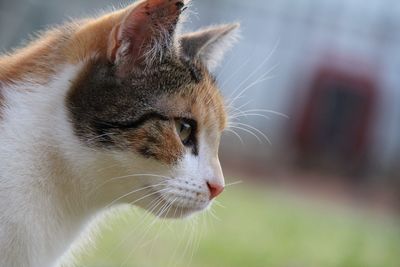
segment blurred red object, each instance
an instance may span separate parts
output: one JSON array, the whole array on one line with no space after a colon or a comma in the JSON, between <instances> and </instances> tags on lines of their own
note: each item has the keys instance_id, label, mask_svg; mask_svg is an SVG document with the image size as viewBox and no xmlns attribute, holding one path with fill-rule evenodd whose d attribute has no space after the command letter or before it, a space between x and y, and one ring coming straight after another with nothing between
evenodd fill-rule
<instances>
[{"instance_id":1,"label":"blurred red object","mask_svg":"<svg viewBox=\"0 0 400 267\"><path fill-rule=\"evenodd\" d=\"M320 65L315 72L309 90L309 94L301 111L295 132L295 143L299 157L315 162L326 160L332 165L346 169L356 169L361 168L365 165L368 153L368 144L378 92L377 83L375 72L368 69L361 63L356 61L346 65L335 64L330 60Z\"/></svg>"}]
</instances>

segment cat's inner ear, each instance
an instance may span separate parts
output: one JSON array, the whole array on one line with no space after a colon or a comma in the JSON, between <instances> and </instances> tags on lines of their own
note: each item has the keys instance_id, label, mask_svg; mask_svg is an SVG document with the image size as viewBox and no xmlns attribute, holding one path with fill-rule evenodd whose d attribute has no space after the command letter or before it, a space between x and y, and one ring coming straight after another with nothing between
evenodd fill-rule
<instances>
[{"instance_id":1,"label":"cat's inner ear","mask_svg":"<svg viewBox=\"0 0 400 267\"><path fill-rule=\"evenodd\" d=\"M216 26L190 33L185 34L180 37L181 54L189 60L200 60L207 66L209 70L213 71L218 65L221 62L226 51L230 49L234 43L238 38L238 32L239 24L229 24L223 25Z\"/></svg>"},{"instance_id":2,"label":"cat's inner ear","mask_svg":"<svg viewBox=\"0 0 400 267\"><path fill-rule=\"evenodd\" d=\"M181 13L185 6L185 0L145 0L135 5L129 10L120 23L115 26L110 34L107 54L109 61L117 65L122 73L128 71L133 68L139 68L150 64L157 59L163 56L172 48L175 30Z\"/></svg>"}]
</instances>

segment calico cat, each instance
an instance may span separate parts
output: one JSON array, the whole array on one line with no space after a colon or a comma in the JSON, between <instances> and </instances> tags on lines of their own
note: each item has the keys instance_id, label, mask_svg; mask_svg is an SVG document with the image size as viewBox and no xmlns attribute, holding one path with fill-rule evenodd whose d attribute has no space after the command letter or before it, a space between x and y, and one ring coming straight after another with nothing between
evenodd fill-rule
<instances>
[{"instance_id":1,"label":"calico cat","mask_svg":"<svg viewBox=\"0 0 400 267\"><path fill-rule=\"evenodd\" d=\"M27 46L0 58L0 267L53 267L57 260L69 247L88 221L104 209L123 203L139 206L160 217L180 218L204 209L223 191L224 181L218 157L219 140L227 122L226 110L215 79L210 72L218 63L235 38L237 24L215 26L191 33L181 34L177 31L181 14L188 4L180 0L142 0L124 9L107 14L99 18L76 21L48 31Z\"/></svg>"}]
</instances>

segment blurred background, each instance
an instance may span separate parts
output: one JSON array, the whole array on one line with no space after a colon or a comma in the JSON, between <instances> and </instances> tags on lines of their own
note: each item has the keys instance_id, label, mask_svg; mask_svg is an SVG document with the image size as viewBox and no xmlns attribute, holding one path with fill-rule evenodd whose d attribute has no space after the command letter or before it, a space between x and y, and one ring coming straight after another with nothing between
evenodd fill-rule
<instances>
[{"instance_id":1,"label":"blurred background","mask_svg":"<svg viewBox=\"0 0 400 267\"><path fill-rule=\"evenodd\" d=\"M100 222L101 235L83 251L75 253L77 265L90 267L135 266L165 266L254 267L275 266L279 267L400 266L400 1L394 0L192 0L189 18L185 28L191 30L212 24L240 21L242 25L240 42L229 53L216 74L230 108L232 128L224 134L221 150L221 159L229 185L224 194L209 212L181 222L157 221L139 210L124 207L116 216L108 217ZM69 19L91 16L121 5L120 1L0 0L0 50L5 52L22 43L33 33Z\"/></svg>"}]
</instances>

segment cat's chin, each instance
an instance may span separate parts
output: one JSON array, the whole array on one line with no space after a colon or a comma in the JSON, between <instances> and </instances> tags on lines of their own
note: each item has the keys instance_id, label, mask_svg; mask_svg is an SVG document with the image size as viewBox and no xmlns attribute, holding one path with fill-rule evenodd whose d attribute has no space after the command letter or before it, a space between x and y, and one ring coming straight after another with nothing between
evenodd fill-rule
<instances>
[{"instance_id":1,"label":"cat's chin","mask_svg":"<svg viewBox=\"0 0 400 267\"><path fill-rule=\"evenodd\" d=\"M164 212L160 210L156 211L155 211L144 209L148 212L161 219L172 219L170 220L177 219L182 219L187 218L206 209L207 209L207 207L203 208L192 208L176 206L171 206L171 210Z\"/></svg>"},{"instance_id":2,"label":"cat's chin","mask_svg":"<svg viewBox=\"0 0 400 267\"><path fill-rule=\"evenodd\" d=\"M184 205L177 203L172 202L162 196L163 195L159 193L154 196L154 199L158 199L157 204L158 208L150 208L147 206L138 205L158 218L167 219L177 219L186 218L197 213L206 210L210 206L211 202L201 205L193 205L195 206Z\"/></svg>"},{"instance_id":3,"label":"cat's chin","mask_svg":"<svg viewBox=\"0 0 400 267\"><path fill-rule=\"evenodd\" d=\"M202 209L193 209L178 207L179 211L180 210L179 214L169 213L160 214L154 213L153 214L159 218L164 219L181 219L185 218L190 217L190 216L202 211Z\"/></svg>"},{"instance_id":4,"label":"cat's chin","mask_svg":"<svg viewBox=\"0 0 400 267\"><path fill-rule=\"evenodd\" d=\"M199 206L193 207L181 206L176 204L172 204L166 200L163 201L164 206L169 206L169 208L152 211L150 212L157 217L165 219L178 219L190 217L190 216L200 212L204 211L209 205L202 207L197 207Z\"/></svg>"}]
</instances>

